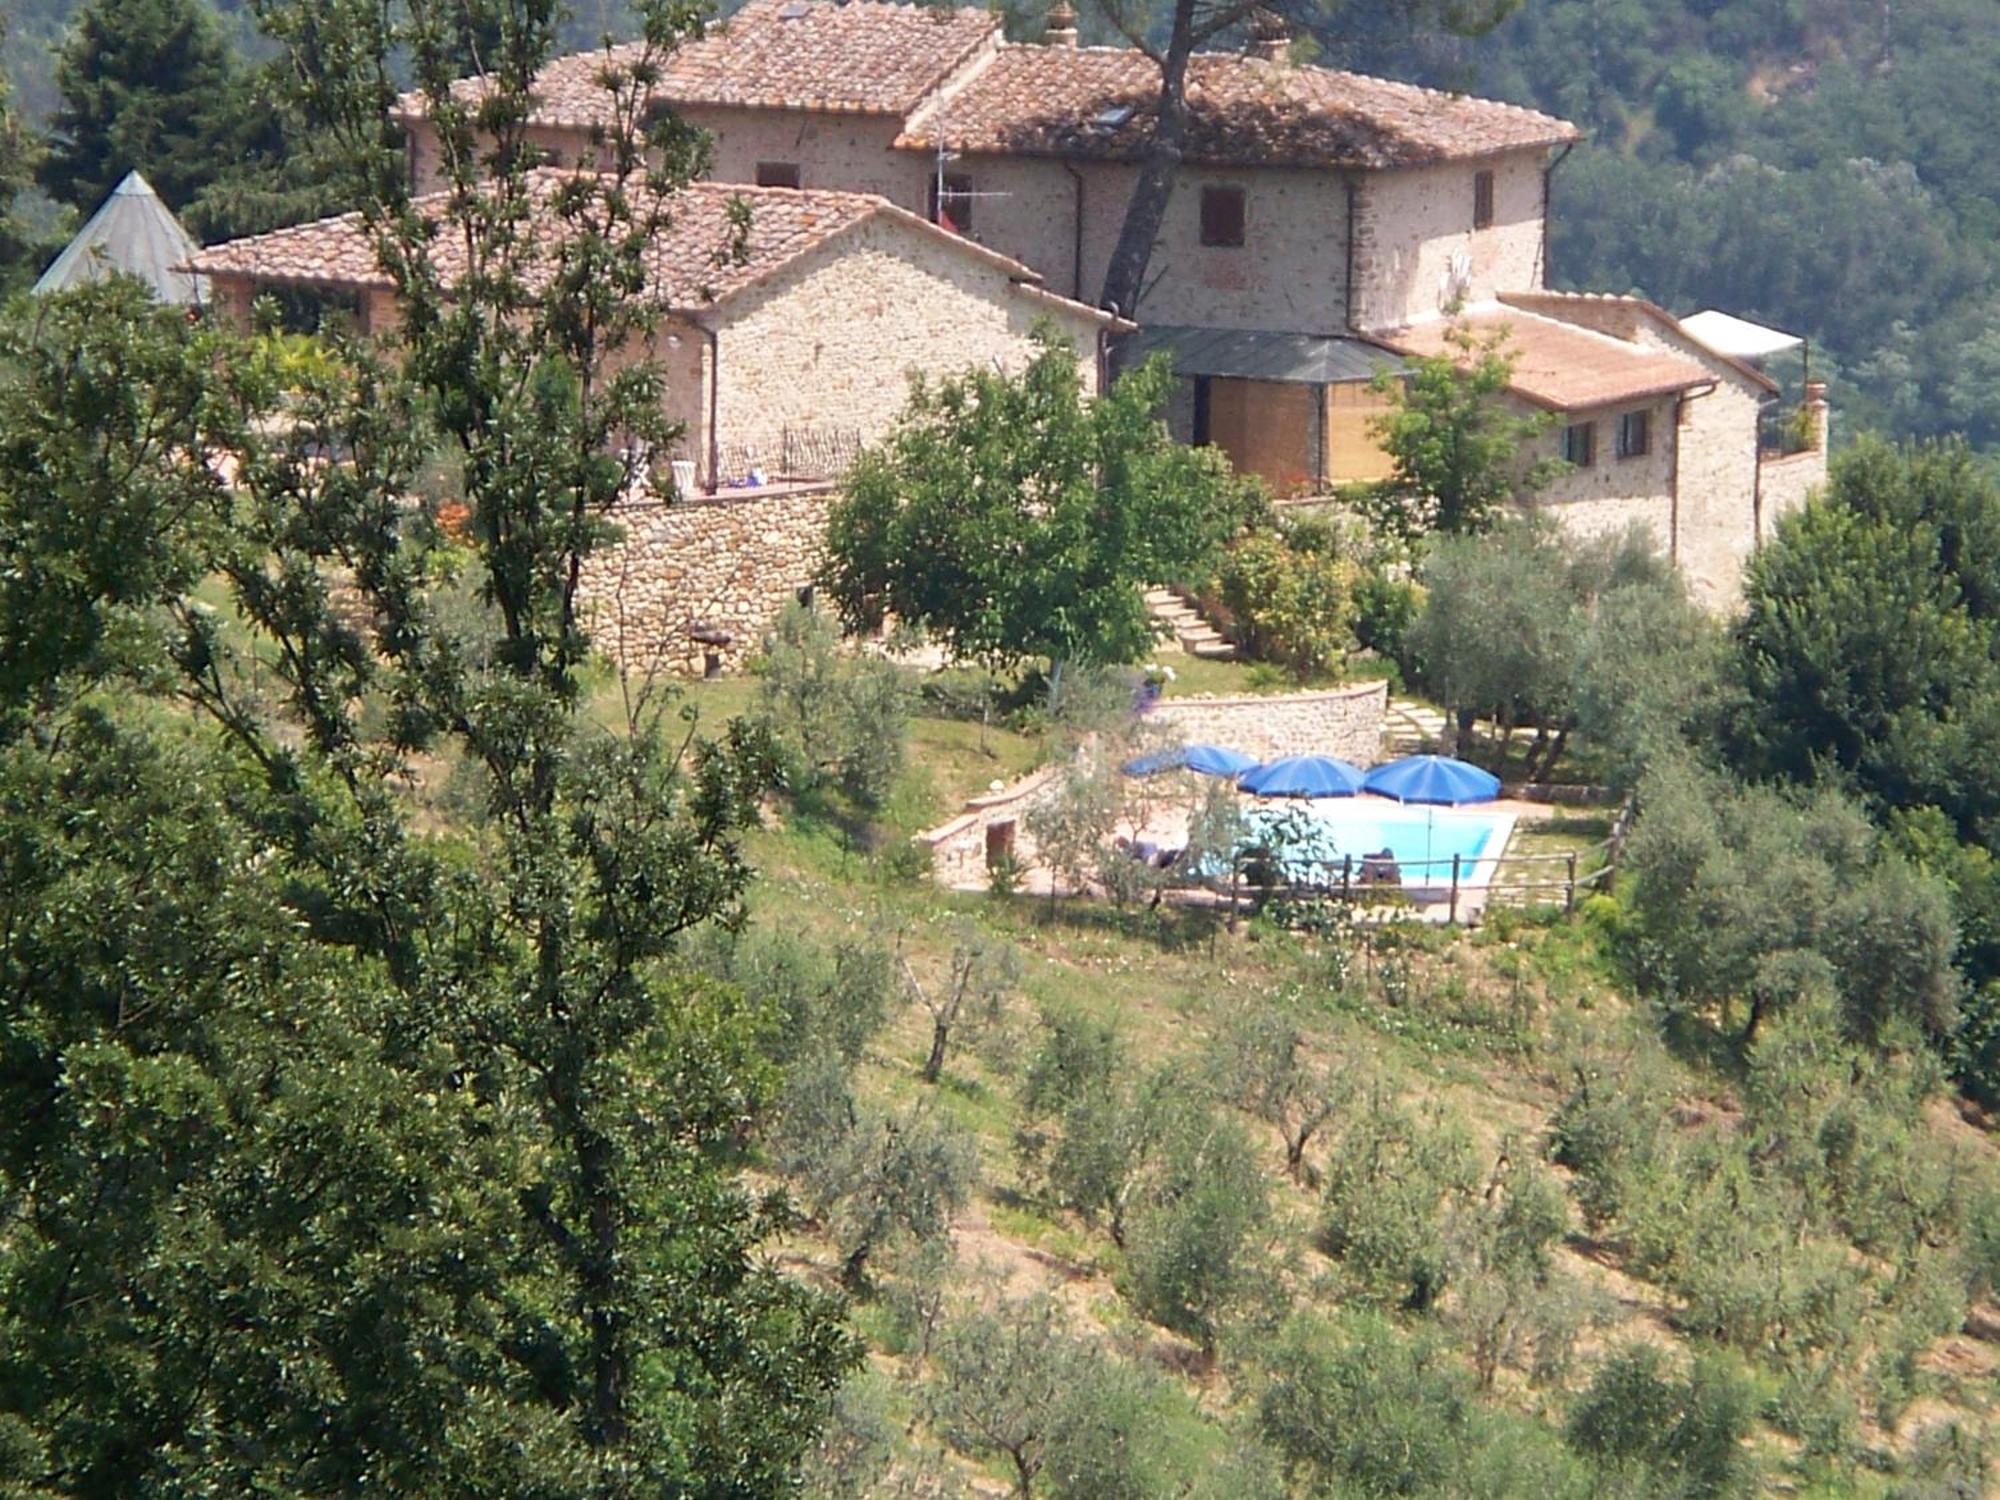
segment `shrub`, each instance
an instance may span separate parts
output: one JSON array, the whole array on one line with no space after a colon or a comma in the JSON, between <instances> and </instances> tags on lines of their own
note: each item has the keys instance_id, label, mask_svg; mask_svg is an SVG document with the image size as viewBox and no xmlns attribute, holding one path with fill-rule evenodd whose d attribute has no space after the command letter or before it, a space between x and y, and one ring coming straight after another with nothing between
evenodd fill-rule
<instances>
[{"instance_id":1,"label":"shrub","mask_svg":"<svg viewBox=\"0 0 2000 1500\"><path fill-rule=\"evenodd\" d=\"M1349 1335L1315 1317L1297 1317L1280 1330L1268 1360L1268 1379L1257 1405L1258 1429L1294 1473L1311 1477L1310 1493L1391 1496L1450 1493L1449 1482L1462 1460L1471 1425L1471 1404L1464 1380L1430 1340L1404 1338L1390 1323L1359 1319Z\"/></svg>"},{"instance_id":2,"label":"shrub","mask_svg":"<svg viewBox=\"0 0 2000 1500\"><path fill-rule=\"evenodd\" d=\"M1355 645L1351 621L1359 569L1336 551L1331 534L1322 528L1295 525L1284 529L1252 531L1236 541L1223 556L1215 589L1233 621L1236 643L1252 655L1284 666L1302 677L1333 669Z\"/></svg>"},{"instance_id":3,"label":"shrub","mask_svg":"<svg viewBox=\"0 0 2000 1500\"><path fill-rule=\"evenodd\" d=\"M1319 1234L1320 1248L1341 1264L1344 1275L1361 1295L1383 1304L1420 1312L1430 1308L1450 1280L1452 1256L1446 1218L1475 1188L1478 1176L1470 1139L1461 1127L1434 1114L1426 1119L1407 1113L1377 1091L1328 1138L1323 1214Z\"/></svg>"},{"instance_id":4,"label":"shrub","mask_svg":"<svg viewBox=\"0 0 2000 1500\"><path fill-rule=\"evenodd\" d=\"M1178 1115L1129 1225L1126 1237L1128 1290L1135 1307L1146 1317L1198 1341L1206 1353L1214 1351L1225 1316L1239 1303L1249 1285L1251 1237L1267 1212L1265 1178L1246 1133L1234 1121L1203 1110Z\"/></svg>"},{"instance_id":5,"label":"shrub","mask_svg":"<svg viewBox=\"0 0 2000 1500\"><path fill-rule=\"evenodd\" d=\"M779 750L787 784L795 793L834 785L864 807L880 808L901 768L913 695L902 669L882 658L842 652L837 629L828 618L803 604L788 605L765 640L761 683L754 714L769 730Z\"/></svg>"},{"instance_id":6,"label":"shrub","mask_svg":"<svg viewBox=\"0 0 2000 1500\"><path fill-rule=\"evenodd\" d=\"M1353 632L1358 645L1399 666L1407 659L1407 638L1424 602L1422 592L1412 581L1394 576L1382 568L1369 568L1360 573L1353 586Z\"/></svg>"}]
</instances>

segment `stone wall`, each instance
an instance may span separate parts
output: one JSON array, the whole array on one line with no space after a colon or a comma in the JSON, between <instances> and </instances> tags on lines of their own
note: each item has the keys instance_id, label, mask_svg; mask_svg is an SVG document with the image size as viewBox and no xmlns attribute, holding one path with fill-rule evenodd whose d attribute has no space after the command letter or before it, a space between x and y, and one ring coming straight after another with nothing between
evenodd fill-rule
<instances>
[{"instance_id":1,"label":"stone wall","mask_svg":"<svg viewBox=\"0 0 2000 1500\"><path fill-rule=\"evenodd\" d=\"M1194 696L1160 700L1148 717L1181 743L1212 743L1267 761L1297 754L1325 754L1368 767L1382 759L1386 683L1377 681L1321 691L1283 695L1230 697Z\"/></svg>"},{"instance_id":2,"label":"stone wall","mask_svg":"<svg viewBox=\"0 0 2000 1500\"><path fill-rule=\"evenodd\" d=\"M1799 453L1764 456L1760 462L1759 510L1761 531L1759 540L1769 537L1780 518L1800 507L1827 483L1831 416L1823 382L1809 382L1806 393L1806 408L1812 415L1813 447Z\"/></svg>"},{"instance_id":3,"label":"stone wall","mask_svg":"<svg viewBox=\"0 0 2000 1500\"><path fill-rule=\"evenodd\" d=\"M708 316L719 331L717 431L724 446L777 453L785 427L846 431L872 443L888 432L910 400L909 377L918 372L934 380L976 369L1019 371L1037 352L1030 334L1047 317L1077 352L1086 390L1096 392L1099 316L1093 310L1041 296L1015 282L1005 262L903 217L881 214L817 246Z\"/></svg>"},{"instance_id":4,"label":"stone wall","mask_svg":"<svg viewBox=\"0 0 2000 1500\"><path fill-rule=\"evenodd\" d=\"M1437 166L1365 173L1361 176L1355 239L1355 326L1391 327L1436 316L1448 303L1454 258L1466 268L1465 299L1475 303L1499 293L1538 289L1542 285L1543 199L1546 152L1536 149ZM1474 175L1482 169L1494 172L1494 222L1485 229L1473 229Z\"/></svg>"},{"instance_id":5,"label":"stone wall","mask_svg":"<svg viewBox=\"0 0 2000 1500\"><path fill-rule=\"evenodd\" d=\"M1677 518L1673 555L1695 600L1711 610L1726 613L1740 601L1743 569L1756 544L1760 390L1741 376L1720 380L1714 389L1684 400L1678 437Z\"/></svg>"},{"instance_id":6,"label":"stone wall","mask_svg":"<svg viewBox=\"0 0 2000 1500\"><path fill-rule=\"evenodd\" d=\"M1824 444L1816 449L1786 455L1765 457L1761 463L1761 520L1764 538L1769 538L1776 524L1783 516L1803 506L1811 495L1825 487L1828 475L1828 460Z\"/></svg>"},{"instance_id":7,"label":"stone wall","mask_svg":"<svg viewBox=\"0 0 2000 1500\"><path fill-rule=\"evenodd\" d=\"M625 530L625 541L594 556L585 567L582 587L585 615L598 648L631 673L700 673L709 651L718 651L724 667L734 667L759 647L763 634L787 602L812 582L820 562L832 488L819 486L621 507L611 518ZM733 638L723 649L690 640L692 626L715 626Z\"/></svg>"},{"instance_id":8,"label":"stone wall","mask_svg":"<svg viewBox=\"0 0 2000 1500\"><path fill-rule=\"evenodd\" d=\"M997 792L969 801L960 815L938 827L916 836L915 842L930 853L933 880L949 888L983 887L987 884L989 838L998 838L1010 847L1018 864L1033 864L1037 850L1025 824L1029 812L1057 793L1064 767L1053 764L1040 769Z\"/></svg>"}]
</instances>

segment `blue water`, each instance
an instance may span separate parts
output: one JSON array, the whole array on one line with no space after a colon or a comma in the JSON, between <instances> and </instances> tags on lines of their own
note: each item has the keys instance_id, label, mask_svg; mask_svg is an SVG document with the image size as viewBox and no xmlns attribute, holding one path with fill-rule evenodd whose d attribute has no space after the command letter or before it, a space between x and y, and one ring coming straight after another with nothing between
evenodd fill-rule
<instances>
[{"instance_id":1,"label":"blue water","mask_svg":"<svg viewBox=\"0 0 2000 1500\"><path fill-rule=\"evenodd\" d=\"M1266 828L1284 850L1289 873L1298 878L1339 881L1342 857L1352 855L1357 880L1363 857L1386 849L1392 851L1404 886L1449 885L1454 854L1460 857L1461 883L1469 883L1480 859L1499 854L1511 819L1504 815L1449 809L1427 810L1364 797L1297 802L1283 807L1259 807L1250 814L1253 822Z\"/></svg>"}]
</instances>

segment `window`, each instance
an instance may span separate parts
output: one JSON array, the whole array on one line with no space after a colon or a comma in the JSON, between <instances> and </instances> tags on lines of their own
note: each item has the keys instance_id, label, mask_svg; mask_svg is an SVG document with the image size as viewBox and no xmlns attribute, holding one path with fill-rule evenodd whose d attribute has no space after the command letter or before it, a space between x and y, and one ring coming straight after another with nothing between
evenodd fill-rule
<instances>
[{"instance_id":1,"label":"window","mask_svg":"<svg viewBox=\"0 0 2000 1500\"><path fill-rule=\"evenodd\" d=\"M1200 200L1200 244L1210 247L1242 247L1245 242L1245 192L1241 187L1209 187L1202 188Z\"/></svg>"},{"instance_id":2,"label":"window","mask_svg":"<svg viewBox=\"0 0 2000 1500\"><path fill-rule=\"evenodd\" d=\"M1595 423L1587 421L1566 426L1563 433L1562 454L1563 460L1575 468L1588 468L1595 464Z\"/></svg>"},{"instance_id":3,"label":"window","mask_svg":"<svg viewBox=\"0 0 2000 1500\"><path fill-rule=\"evenodd\" d=\"M1650 414L1644 410L1625 413L1619 420L1617 449L1619 457L1625 459L1643 456L1650 451Z\"/></svg>"},{"instance_id":4,"label":"window","mask_svg":"<svg viewBox=\"0 0 2000 1500\"><path fill-rule=\"evenodd\" d=\"M801 185L800 169L798 163L775 161L759 161L755 167L755 185L760 187L798 189Z\"/></svg>"},{"instance_id":5,"label":"window","mask_svg":"<svg viewBox=\"0 0 2000 1500\"><path fill-rule=\"evenodd\" d=\"M1490 169L1476 172L1474 179L1473 228L1478 229L1490 227L1495 219L1494 174Z\"/></svg>"},{"instance_id":6,"label":"window","mask_svg":"<svg viewBox=\"0 0 2000 1500\"><path fill-rule=\"evenodd\" d=\"M932 221L961 235L970 235L973 227L973 213L974 191L971 177L961 174L945 174L932 177L930 191Z\"/></svg>"}]
</instances>

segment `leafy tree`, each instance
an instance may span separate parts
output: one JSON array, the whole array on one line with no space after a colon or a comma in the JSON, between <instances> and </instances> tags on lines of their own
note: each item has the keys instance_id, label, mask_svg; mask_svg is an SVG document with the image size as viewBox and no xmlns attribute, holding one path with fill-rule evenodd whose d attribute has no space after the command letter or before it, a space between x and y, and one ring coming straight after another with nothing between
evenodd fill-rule
<instances>
[{"instance_id":1,"label":"leafy tree","mask_svg":"<svg viewBox=\"0 0 2000 1500\"><path fill-rule=\"evenodd\" d=\"M1066 881L1071 891L1085 891L1092 880L1101 880L1121 903L1137 893L1136 883L1153 874L1113 844L1126 804L1126 785L1102 745L1086 746L1063 772L1052 793L1030 808L1024 819L1024 830L1033 841L1037 861L1051 874L1049 910L1054 913L1058 898L1058 877Z\"/></svg>"},{"instance_id":2,"label":"leafy tree","mask_svg":"<svg viewBox=\"0 0 2000 1500\"><path fill-rule=\"evenodd\" d=\"M1293 1018L1273 1006L1247 1008L1224 1035L1220 1070L1224 1092L1279 1131L1285 1150L1286 1171L1296 1181L1305 1176L1305 1152L1311 1141L1348 1099L1349 1091L1342 1075L1332 1066L1306 1055L1306 1038Z\"/></svg>"},{"instance_id":3,"label":"leafy tree","mask_svg":"<svg viewBox=\"0 0 2000 1500\"><path fill-rule=\"evenodd\" d=\"M788 1170L802 1179L815 1210L832 1232L841 1254L841 1281L851 1292L868 1289L870 1262L883 1245L898 1235L931 1242L948 1235L951 1216L966 1198L976 1177L976 1153L963 1135L922 1106L894 1115L857 1106L838 1060L826 1056L802 1064L789 1084L780 1125L781 1156Z\"/></svg>"},{"instance_id":4,"label":"leafy tree","mask_svg":"<svg viewBox=\"0 0 2000 1500\"><path fill-rule=\"evenodd\" d=\"M1483 531L1495 523L1508 505L1546 483L1556 470L1549 462L1527 463L1521 448L1551 424L1546 414L1524 415L1508 404L1513 365L1504 330L1483 339L1463 324L1454 324L1445 334L1449 352L1410 361L1404 373L1379 376L1377 388L1391 397L1392 408L1375 421L1375 435L1395 470L1380 499L1369 508L1388 530L1413 537L1436 531L1452 534Z\"/></svg>"},{"instance_id":5,"label":"leafy tree","mask_svg":"<svg viewBox=\"0 0 2000 1500\"><path fill-rule=\"evenodd\" d=\"M1252 1238L1268 1212L1266 1180L1246 1135L1233 1119L1199 1106L1170 1114L1165 1141L1152 1158L1142 1191L1127 1216L1125 1243L1128 1292L1136 1308L1144 1315L1197 1341L1205 1357L1213 1357L1226 1317L1243 1302L1253 1283Z\"/></svg>"},{"instance_id":6,"label":"leafy tree","mask_svg":"<svg viewBox=\"0 0 2000 1500\"><path fill-rule=\"evenodd\" d=\"M1551 524L1523 517L1501 527L1494 537L1446 537L1437 543L1424 563L1425 601L1405 640L1408 653L1447 710L1447 733L1456 722L1484 713L1506 731L1526 719L1545 729L1565 716L1577 642L1564 544Z\"/></svg>"},{"instance_id":7,"label":"leafy tree","mask_svg":"<svg viewBox=\"0 0 2000 1500\"><path fill-rule=\"evenodd\" d=\"M1698 1360L1684 1379L1664 1370L1660 1350L1636 1344L1608 1358L1569 1417L1568 1436L1572 1445L1593 1457L1613 1475L1629 1470L1650 1471L1673 1488L1662 1492L1714 1500L1755 1492L1755 1471L1742 1445L1755 1416L1755 1394L1717 1358Z\"/></svg>"},{"instance_id":8,"label":"leafy tree","mask_svg":"<svg viewBox=\"0 0 2000 1500\"><path fill-rule=\"evenodd\" d=\"M1677 581L1639 584L1607 591L1585 614L1576 643L1568 702L1578 732L1592 748L1611 785L1630 790L1654 761L1666 759L1687 743L1712 705L1724 668L1724 636L1715 619L1693 602ZM1542 764L1552 767L1557 755L1551 750Z\"/></svg>"},{"instance_id":9,"label":"leafy tree","mask_svg":"<svg viewBox=\"0 0 2000 1500\"><path fill-rule=\"evenodd\" d=\"M1341 1330L1316 1317L1298 1316L1282 1327L1267 1357L1268 1375L1256 1408L1261 1436L1278 1452L1292 1478L1307 1480L1312 1492L1389 1496L1451 1493L1450 1483L1470 1437L1471 1405L1466 1383L1432 1340L1406 1338L1390 1325L1367 1318Z\"/></svg>"},{"instance_id":10,"label":"leafy tree","mask_svg":"<svg viewBox=\"0 0 2000 1500\"><path fill-rule=\"evenodd\" d=\"M838 940L829 950L776 927L756 927L739 934L715 934L706 945L690 945L690 957L712 974L737 986L754 1006L768 1014L770 1034L765 1046L773 1060L784 1066L826 1051L854 1063L887 1020L891 1000L901 985L892 951L886 944L864 937Z\"/></svg>"},{"instance_id":11,"label":"leafy tree","mask_svg":"<svg viewBox=\"0 0 2000 1500\"><path fill-rule=\"evenodd\" d=\"M1136 660L1156 639L1142 591L1149 584L1200 575L1243 515L1250 492L1216 452L1174 444L1155 415L1173 378L1163 359L1128 374L1099 399L1085 401L1076 352L1046 328L1037 333L1039 353L1018 376L980 370L934 384L917 383L898 430L859 459L828 524L828 585L850 627L875 623L885 611L935 634L955 657L999 665L1046 657L1054 667Z\"/></svg>"},{"instance_id":12,"label":"leafy tree","mask_svg":"<svg viewBox=\"0 0 2000 1500\"><path fill-rule=\"evenodd\" d=\"M1566 749L1572 729L1584 723L1598 748L1607 749L1629 783L1649 757L1673 748L1714 694L1716 631L1643 527L1581 544L1565 536L1552 521L1533 513L1507 520L1485 537L1440 537L1423 563L1424 599L1403 640L1407 671L1434 690L1458 720L1487 716L1501 732L1503 755L1517 726L1529 722L1537 731L1525 758L1525 775L1546 781Z\"/></svg>"},{"instance_id":13,"label":"leafy tree","mask_svg":"<svg viewBox=\"0 0 2000 1500\"><path fill-rule=\"evenodd\" d=\"M1047 1496L1062 1500L1144 1500L1153 1495L1187 1493L1192 1479L1169 1446L1156 1441L1165 1395L1160 1381L1067 1330L1056 1302L1040 1297L959 1318L947 1327L938 1345L926 1402L929 1417L946 1439L970 1455L1002 1459L1010 1471L1016 1500Z\"/></svg>"},{"instance_id":14,"label":"leafy tree","mask_svg":"<svg viewBox=\"0 0 2000 1500\"><path fill-rule=\"evenodd\" d=\"M1464 1207L1479 1183L1470 1140L1460 1123L1433 1112L1418 1116L1392 1103L1377 1087L1362 1106L1347 1112L1329 1141L1319 1242L1357 1292L1381 1305L1422 1312L1434 1306L1453 1276L1455 1257L1448 1221Z\"/></svg>"},{"instance_id":15,"label":"leafy tree","mask_svg":"<svg viewBox=\"0 0 2000 1500\"><path fill-rule=\"evenodd\" d=\"M900 668L881 657L843 655L837 633L825 618L807 606L790 604L766 638L756 714L769 728L786 764L788 785L799 792L827 782L836 785L864 807L880 807L903 763L911 691Z\"/></svg>"},{"instance_id":16,"label":"leafy tree","mask_svg":"<svg viewBox=\"0 0 2000 1500\"><path fill-rule=\"evenodd\" d=\"M93 0L80 12L62 52L56 78L63 99L53 118L51 148L39 176L50 195L87 213L95 208L130 170L140 170L171 208L185 207L199 191L239 159L249 111L241 69L212 12L201 0Z\"/></svg>"},{"instance_id":17,"label":"leafy tree","mask_svg":"<svg viewBox=\"0 0 2000 1500\"><path fill-rule=\"evenodd\" d=\"M5 295L27 270L33 249L28 232L16 216L16 200L33 183L42 150L42 142L22 113L11 82L0 74L0 297ZM0 47L4 47L7 33L4 22L0 22Z\"/></svg>"},{"instance_id":18,"label":"leafy tree","mask_svg":"<svg viewBox=\"0 0 2000 1500\"><path fill-rule=\"evenodd\" d=\"M189 330L180 315L159 310L133 285L106 285L46 301L38 321L0 324L0 364L10 375L0 386L0 543L6 550L0 577L0 737L9 738L52 716L95 682L157 665L161 644L158 607L191 589L204 570L215 476L199 458L206 444L227 440L234 426L227 398L206 375L221 349L216 338Z\"/></svg>"},{"instance_id":19,"label":"leafy tree","mask_svg":"<svg viewBox=\"0 0 2000 1500\"><path fill-rule=\"evenodd\" d=\"M1150 1171L1171 1136L1182 1139L1201 1129L1201 1119L1184 1124L1183 1116L1207 1114L1188 1080L1170 1066L1135 1073L1113 1032L1072 1011L1056 1009L1043 1014L1041 1036L1025 1075L1022 1102L1028 1121L1016 1139L1026 1163L1058 1203L1081 1214L1087 1222L1103 1221L1115 1244L1127 1247L1129 1220L1148 1189Z\"/></svg>"},{"instance_id":20,"label":"leafy tree","mask_svg":"<svg viewBox=\"0 0 2000 1500\"><path fill-rule=\"evenodd\" d=\"M941 1077L948 1050L955 1036L962 1042L968 1033L979 1034L999 1025L1007 1001L1020 984L1021 966L1018 954L1009 944L991 938L968 926L960 932L944 979L927 988L905 958L900 965L911 992L931 1020L931 1044L920 1075L925 1083L935 1084Z\"/></svg>"},{"instance_id":21,"label":"leafy tree","mask_svg":"<svg viewBox=\"0 0 2000 1500\"><path fill-rule=\"evenodd\" d=\"M1735 674L1742 695L1727 727L1731 760L1748 773L1811 782L1840 775L1879 809L1938 806L1967 834L1991 842L1985 826L2000 815L2000 792L1983 770L2000 721L2000 550L2000 488L1961 444L1898 451L1872 442L1860 446L1837 465L1826 496L1785 520L1748 569L1745 614L1736 631Z\"/></svg>"},{"instance_id":22,"label":"leafy tree","mask_svg":"<svg viewBox=\"0 0 2000 1500\"><path fill-rule=\"evenodd\" d=\"M1750 1007L1741 1040L1752 1040L1767 1013L1811 992L1818 975L1831 968L1854 1035L1872 1041L1908 1026L1937 1038L1951 1028L1957 984L1951 964L1956 938L1947 890L1897 856L1878 852L1876 836L1856 807L1829 794L1801 804L1768 789L1736 786L1723 776L1680 768L1658 770L1641 787L1646 812L1627 847L1633 963L1641 983L1676 1012L1694 1016L1719 1005L1725 1026L1733 1002L1744 999ZM1804 955L1817 955L1820 966L1801 967Z\"/></svg>"},{"instance_id":23,"label":"leafy tree","mask_svg":"<svg viewBox=\"0 0 2000 1500\"><path fill-rule=\"evenodd\" d=\"M172 654L135 658L197 718L170 732L221 757L226 775L180 775L223 833L182 854L129 841L112 852L144 871L172 858L249 952L174 927L103 929L102 984L46 988L63 1013L90 1022L147 997L116 976L149 971L230 1030L201 1056L216 1085L130 1050L145 1039L45 1033L39 1057L17 1050L53 1135L8 1193L37 1226L5 1242L8 1284L86 1261L103 1285L88 1359L61 1344L68 1295L9 1300L9 1398L33 1479L65 1474L96 1490L389 1487L413 1493L783 1493L856 1349L831 1301L778 1275L753 1253L786 1216L743 1190L728 1154L773 1087L756 1016L677 957L684 932L737 918L749 873L738 843L772 767L754 734L702 742L643 703L609 731L582 713L588 652L575 583L625 479L610 434L667 436L650 367L609 362L652 324L640 267L689 157L671 119L641 121L631 72L600 167L542 202L524 126L527 81L555 43L546 13L499 7L506 44L477 123L486 148L447 154L458 186L441 232L471 263L466 278L442 275L382 132L391 57L406 58L454 146L475 134L438 47L446 12L301 0L275 14L320 127L373 192L364 210L405 311L396 359L356 346L304 377L287 425L263 422L278 394L269 364L220 335L159 367L187 388L148 387L130 432L129 393L104 392L69 445L47 435L68 412L32 409L0 438L9 496L46 451L71 467L81 514L133 504L135 580L45 580L156 624ZM439 440L461 460L482 609L434 611L431 579L456 565L455 544L405 499ZM477 768L484 800L461 826L429 826L401 789L422 776L417 750ZM60 637L15 697L19 714L63 711L59 673L97 669L102 630ZM187 473L183 408L210 414L236 487ZM223 1186L137 1194L120 1183L142 1161L221 1174ZM554 211L574 232L554 246L512 232L529 212ZM689 18L658 8L646 32L655 57ZM209 574L228 595L226 613L194 600L183 581ZM144 1150L97 1150L107 1110ZM105 870L99 902L121 887L113 862L92 852L79 866ZM364 608L336 610L328 584L337 568ZM139 1112L152 1078L167 1087L156 1123ZM55 561L90 550L52 530ZM73 727L48 722L48 741L84 744ZM47 367L69 370L76 352L58 343ZM306 1054L290 1071L266 1047ZM167 1266L180 1286L148 1292Z\"/></svg>"}]
</instances>

